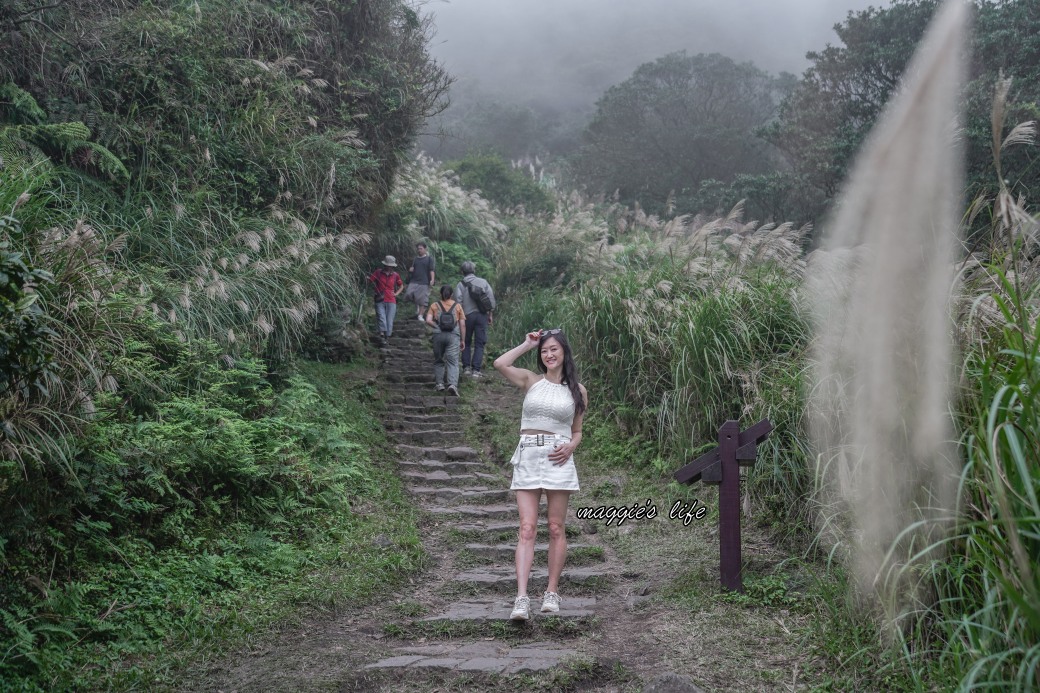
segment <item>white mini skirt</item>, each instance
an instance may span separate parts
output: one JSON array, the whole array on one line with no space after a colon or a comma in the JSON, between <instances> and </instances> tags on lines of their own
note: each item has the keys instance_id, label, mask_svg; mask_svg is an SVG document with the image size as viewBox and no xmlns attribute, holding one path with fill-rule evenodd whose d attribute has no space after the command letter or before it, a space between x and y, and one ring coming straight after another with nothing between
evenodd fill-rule
<instances>
[{"instance_id":1,"label":"white mini skirt","mask_svg":"<svg viewBox=\"0 0 1040 693\"><path fill-rule=\"evenodd\" d=\"M555 445L571 441L568 436L557 435L527 434L520 436L520 441L510 461L513 467L511 490L531 490L538 489L579 491L579 484L573 454L563 465L556 465L547 457Z\"/></svg>"}]
</instances>

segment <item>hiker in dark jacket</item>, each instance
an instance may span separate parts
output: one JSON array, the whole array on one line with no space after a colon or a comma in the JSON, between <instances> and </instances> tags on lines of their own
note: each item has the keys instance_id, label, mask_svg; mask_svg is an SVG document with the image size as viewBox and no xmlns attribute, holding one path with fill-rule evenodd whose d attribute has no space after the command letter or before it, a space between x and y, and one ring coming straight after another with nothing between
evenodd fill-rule
<instances>
[{"instance_id":1,"label":"hiker in dark jacket","mask_svg":"<svg viewBox=\"0 0 1040 693\"><path fill-rule=\"evenodd\" d=\"M467 327L462 354L463 372L475 378L481 378L484 349L487 339L487 328L493 324L493 312L496 304L492 288L486 280L476 276L474 262L466 261L460 266L464 277L455 288L455 300L461 303L465 314Z\"/></svg>"}]
</instances>

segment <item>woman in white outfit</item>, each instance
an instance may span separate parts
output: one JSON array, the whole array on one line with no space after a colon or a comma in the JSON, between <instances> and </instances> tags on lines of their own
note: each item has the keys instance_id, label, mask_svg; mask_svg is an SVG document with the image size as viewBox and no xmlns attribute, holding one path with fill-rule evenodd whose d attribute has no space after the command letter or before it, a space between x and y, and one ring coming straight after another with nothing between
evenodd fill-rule
<instances>
[{"instance_id":1,"label":"woman in white outfit","mask_svg":"<svg viewBox=\"0 0 1040 693\"><path fill-rule=\"evenodd\" d=\"M495 360L494 367L510 381L525 391L519 444L512 458L513 474L511 489L516 491L520 525L515 561L518 590L511 618L515 620L527 620L530 616L530 600L527 594L527 585L533 561L540 498L543 490L546 494L549 537L548 559L549 573L547 589L542 598L541 612L558 613L560 605L558 585L566 557L565 519L570 494L579 488L573 453L581 441L583 416L587 408L588 397L586 388L579 383L571 350L560 328L529 333L523 342ZM538 350L539 373L512 366L517 357L534 349Z\"/></svg>"}]
</instances>

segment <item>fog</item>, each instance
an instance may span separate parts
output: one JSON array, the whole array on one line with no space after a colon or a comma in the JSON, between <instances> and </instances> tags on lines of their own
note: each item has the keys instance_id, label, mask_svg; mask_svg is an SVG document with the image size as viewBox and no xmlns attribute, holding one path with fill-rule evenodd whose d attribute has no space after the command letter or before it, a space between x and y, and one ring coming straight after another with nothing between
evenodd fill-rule
<instances>
[{"instance_id":1,"label":"fog","mask_svg":"<svg viewBox=\"0 0 1040 693\"><path fill-rule=\"evenodd\" d=\"M431 51L458 80L456 95L480 92L510 101L569 109L591 106L606 88L627 78L638 65L673 51L686 50L691 53L719 52L739 61L751 61L771 74L786 71L799 74L809 65L804 54L838 41L832 27L845 19L847 12L885 3L854 0L434 0L424 8L435 16L436 34Z\"/></svg>"}]
</instances>

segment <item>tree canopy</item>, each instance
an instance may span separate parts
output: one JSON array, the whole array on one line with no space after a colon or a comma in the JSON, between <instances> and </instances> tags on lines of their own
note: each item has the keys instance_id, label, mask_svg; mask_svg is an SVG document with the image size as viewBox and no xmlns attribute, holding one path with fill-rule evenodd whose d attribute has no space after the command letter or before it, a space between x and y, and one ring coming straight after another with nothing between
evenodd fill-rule
<instances>
[{"instance_id":1,"label":"tree canopy","mask_svg":"<svg viewBox=\"0 0 1040 693\"><path fill-rule=\"evenodd\" d=\"M690 55L679 51L638 67L630 79L609 89L599 101L595 115L585 132L583 145L574 165L578 177L592 188L607 192L619 191L620 199L656 209L664 205L671 191L680 196L696 191L703 180L712 179L729 182L738 174L767 173L774 165L768 145L752 133L774 115L784 88L791 80L772 77L750 63L739 63L719 54Z\"/></svg>"},{"instance_id":2,"label":"tree canopy","mask_svg":"<svg viewBox=\"0 0 1040 693\"><path fill-rule=\"evenodd\" d=\"M896 0L890 7L851 12L843 23L834 26L841 43L807 54L812 63L792 93L782 103L778 119L761 130L761 135L782 151L795 176L821 193L821 206L812 212L815 217L839 191L853 158L901 78L938 4L935 0ZM971 81L965 92L967 147L970 195L992 193L995 187L991 141L990 118L995 84L1000 76L1013 78L1007 122L1012 125L1037 118L1040 90L1040 16L1034 2L978 1L972 46ZM1027 189L1035 189L1040 182L1036 148L1010 149L1004 162L1005 178Z\"/></svg>"}]
</instances>

